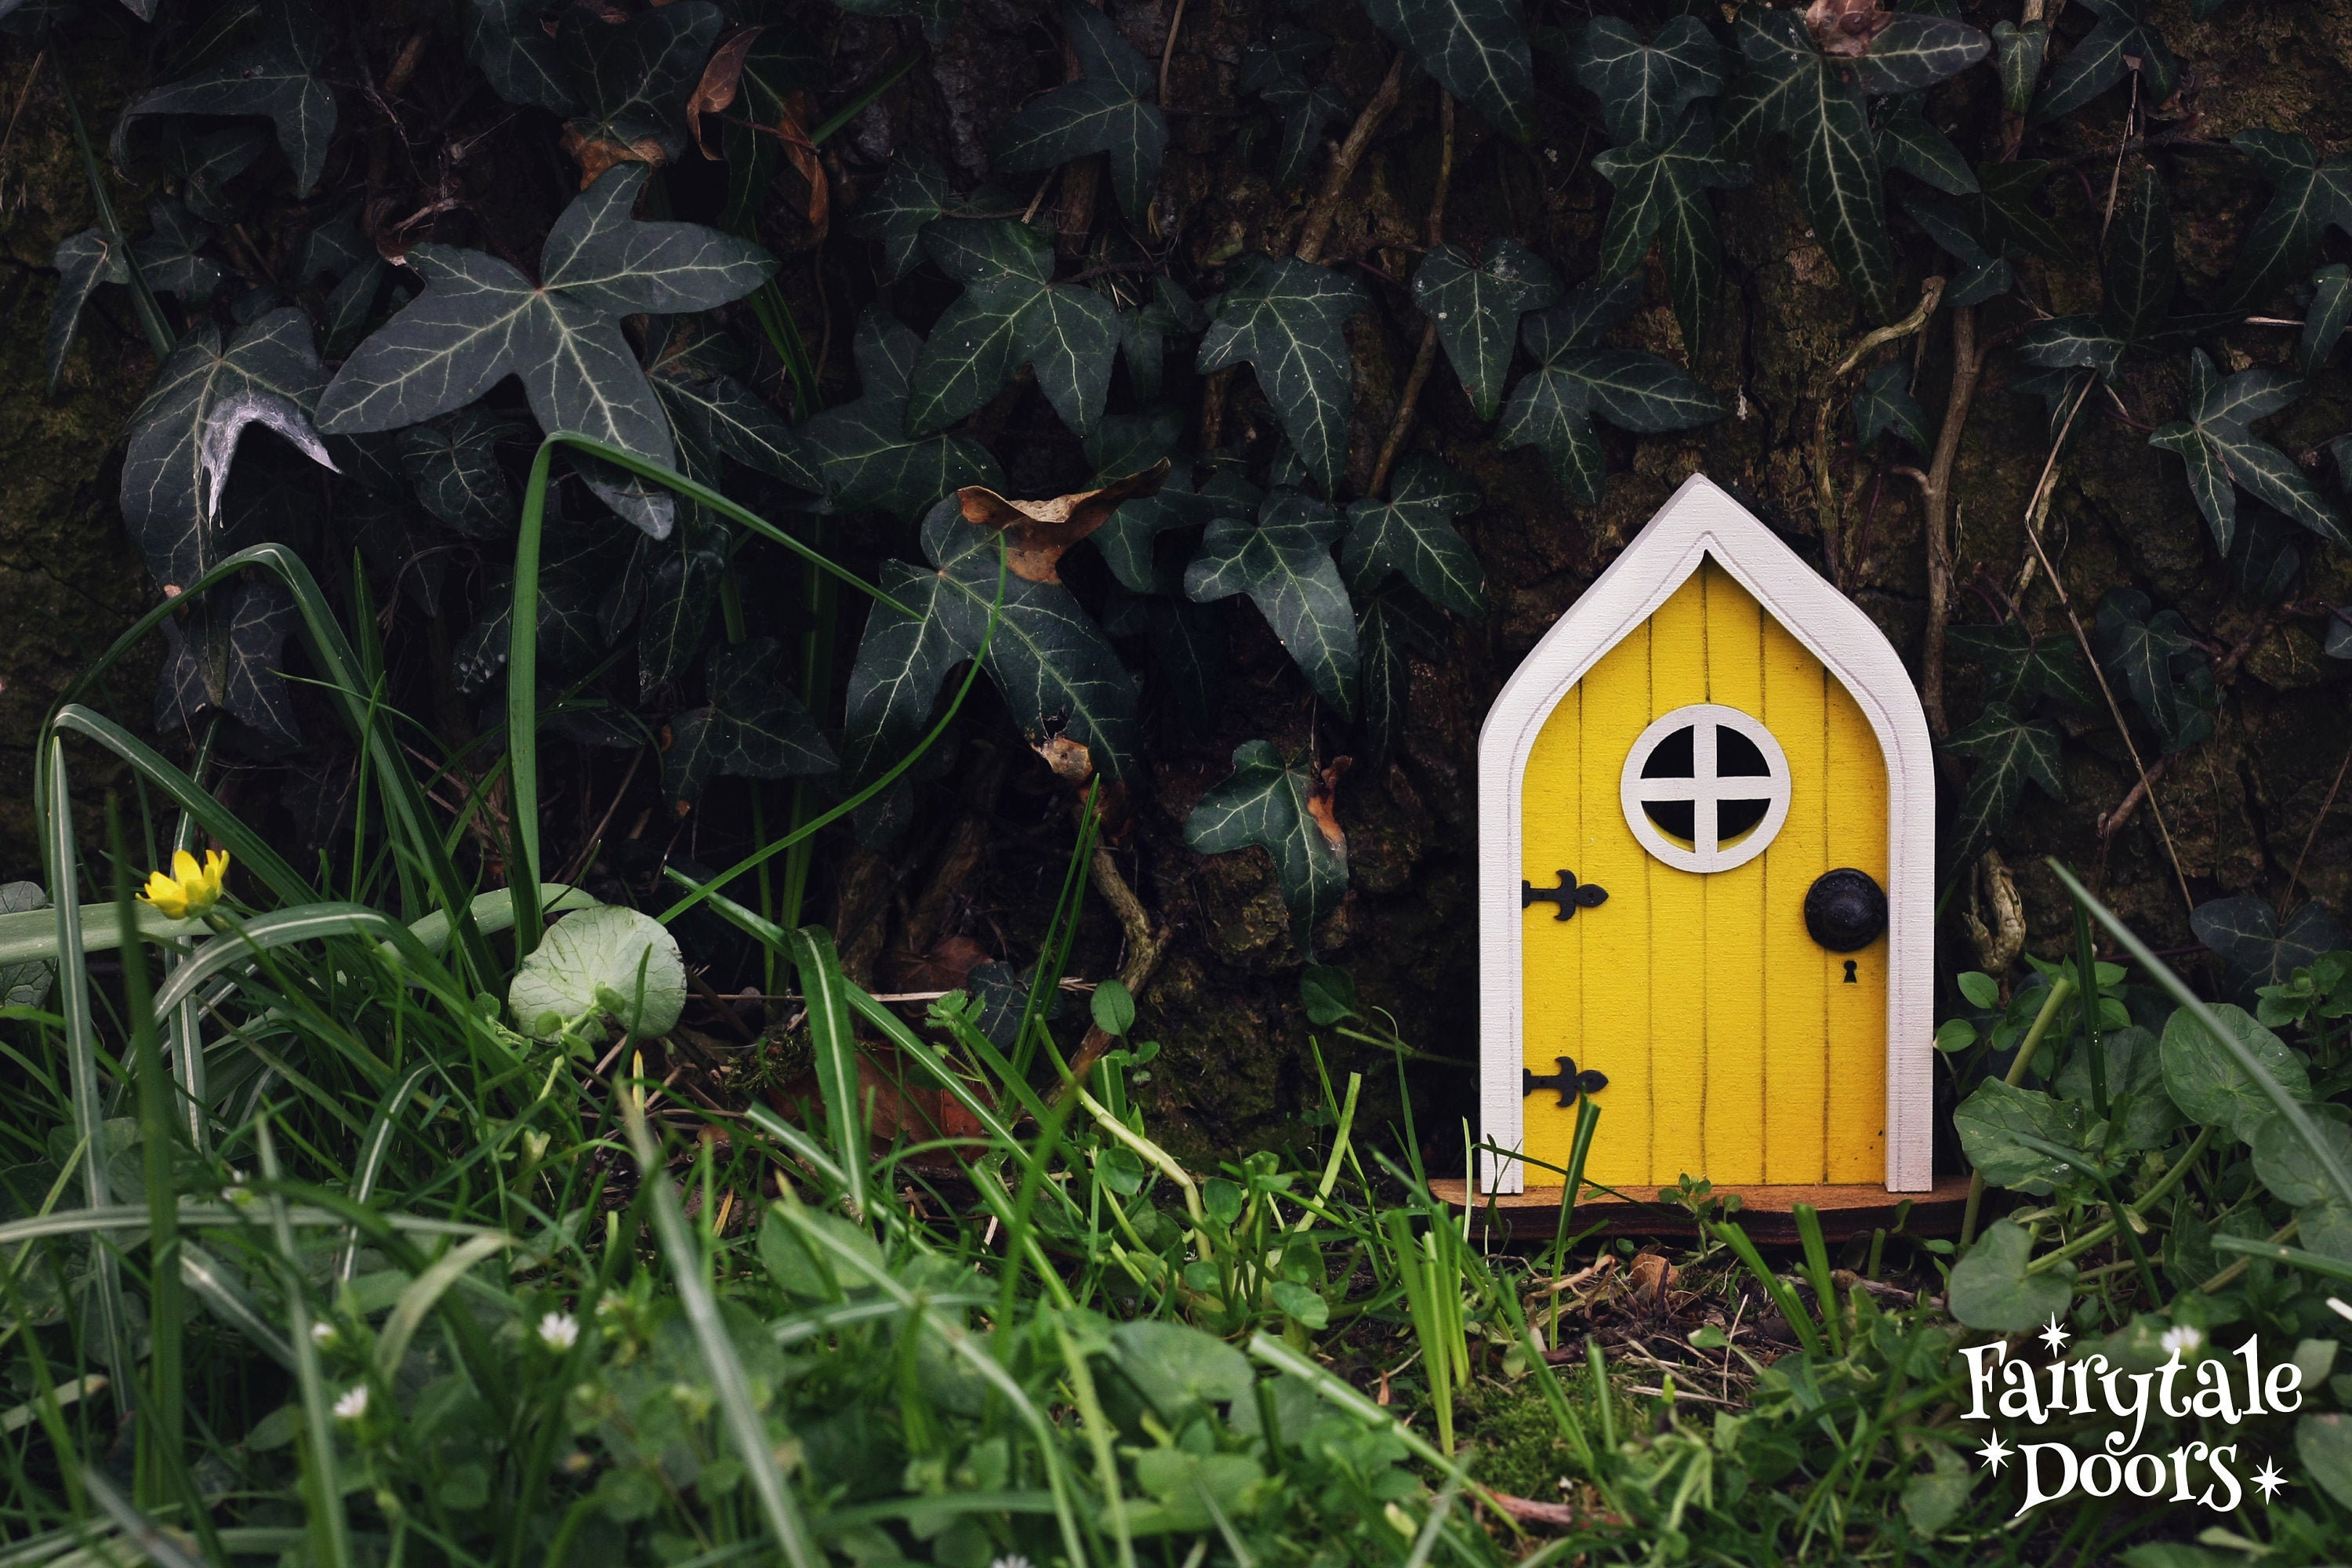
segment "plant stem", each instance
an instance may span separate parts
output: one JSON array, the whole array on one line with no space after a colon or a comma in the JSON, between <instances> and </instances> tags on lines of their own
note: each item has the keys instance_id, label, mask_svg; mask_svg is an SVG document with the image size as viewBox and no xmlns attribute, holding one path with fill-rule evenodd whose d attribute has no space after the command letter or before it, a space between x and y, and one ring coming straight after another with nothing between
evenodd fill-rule
<instances>
[{"instance_id":1,"label":"plant stem","mask_svg":"<svg viewBox=\"0 0 2352 1568\"><path fill-rule=\"evenodd\" d=\"M2049 992L2003 1080L2012 1088L2021 1083L2061 1005L2075 990L2071 977L2062 976L2049 987ZM1958 1246L1965 1249L1974 1239L1985 1183L1980 1172L1972 1173Z\"/></svg>"}]
</instances>

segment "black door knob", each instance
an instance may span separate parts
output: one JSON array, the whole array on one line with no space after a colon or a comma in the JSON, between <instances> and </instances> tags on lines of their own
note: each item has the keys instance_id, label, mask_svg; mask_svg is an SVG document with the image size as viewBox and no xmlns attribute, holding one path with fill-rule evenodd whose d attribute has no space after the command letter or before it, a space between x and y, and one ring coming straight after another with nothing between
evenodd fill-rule
<instances>
[{"instance_id":1,"label":"black door knob","mask_svg":"<svg viewBox=\"0 0 2352 1568\"><path fill-rule=\"evenodd\" d=\"M1887 900L1882 889L1868 874L1853 868L1832 869L1813 881L1805 898L1803 910L1807 931L1817 942L1833 952L1853 952L1868 946L1885 931L1887 922Z\"/></svg>"}]
</instances>

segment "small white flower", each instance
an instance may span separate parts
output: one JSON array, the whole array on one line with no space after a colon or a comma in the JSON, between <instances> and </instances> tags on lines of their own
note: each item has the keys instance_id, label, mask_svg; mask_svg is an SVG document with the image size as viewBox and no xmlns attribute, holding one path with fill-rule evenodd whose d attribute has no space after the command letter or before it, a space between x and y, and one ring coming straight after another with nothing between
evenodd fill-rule
<instances>
[{"instance_id":1,"label":"small white flower","mask_svg":"<svg viewBox=\"0 0 2352 1568\"><path fill-rule=\"evenodd\" d=\"M994 1558L990 1564L990 1568L1032 1568L1030 1561L1025 1556L1015 1553L1004 1555Z\"/></svg>"},{"instance_id":2,"label":"small white flower","mask_svg":"<svg viewBox=\"0 0 2352 1568\"><path fill-rule=\"evenodd\" d=\"M2178 1354L2185 1359L2193 1355L2202 1344L2204 1336L2201 1331L2190 1325L2181 1324L2168 1329L2160 1337L2158 1345L2169 1354Z\"/></svg>"},{"instance_id":3,"label":"small white flower","mask_svg":"<svg viewBox=\"0 0 2352 1568\"><path fill-rule=\"evenodd\" d=\"M322 1321L313 1322L310 1331L313 1342L322 1347L333 1345L339 1338L338 1331L333 1324Z\"/></svg>"},{"instance_id":4,"label":"small white flower","mask_svg":"<svg viewBox=\"0 0 2352 1568\"><path fill-rule=\"evenodd\" d=\"M543 1315L537 1327L538 1337L548 1349L560 1353L571 1350L578 1339L579 1326L575 1318L569 1314L557 1311L551 1311Z\"/></svg>"},{"instance_id":5,"label":"small white flower","mask_svg":"<svg viewBox=\"0 0 2352 1568\"><path fill-rule=\"evenodd\" d=\"M366 1414L369 1404L369 1389L364 1384L352 1386L331 1407L336 1417L349 1421L356 1421Z\"/></svg>"}]
</instances>

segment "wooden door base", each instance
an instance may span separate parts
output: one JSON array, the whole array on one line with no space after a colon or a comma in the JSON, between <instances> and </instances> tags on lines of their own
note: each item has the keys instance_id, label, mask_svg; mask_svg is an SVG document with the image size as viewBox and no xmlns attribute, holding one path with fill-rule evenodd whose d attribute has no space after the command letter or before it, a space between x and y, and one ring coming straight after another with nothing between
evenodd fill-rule
<instances>
[{"instance_id":1,"label":"wooden door base","mask_svg":"<svg viewBox=\"0 0 2352 1568\"><path fill-rule=\"evenodd\" d=\"M1798 1241L1792 1208L1801 1202L1818 1211L1825 1238L1834 1243L1880 1227L1894 1228L1898 1210L1909 1205L1902 1225L1910 1235L1956 1235L1960 1227L1969 1178L1941 1178L1931 1192L1894 1194L1878 1184L1716 1186L1717 1196L1738 1193L1742 1202L1737 1216L1751 1238L1763 1244ZM1577 1204L1571 1229L1581 1230L1599 1220L1610 1234L1665 1237L1696 1235L1690 1214L1668 1196L1652 1203L1598 1194ZM1515 1237L1549 1239L1557 1233L1562 1189L1534 1186L1520 1194L1475 1196L1474 1212L1479 1223ZM1439 1199L1459 1207L1468 1196L1466 1183L1456 1179L1435 1179L1429 1184Z\"/></svg>"}]
</instances>

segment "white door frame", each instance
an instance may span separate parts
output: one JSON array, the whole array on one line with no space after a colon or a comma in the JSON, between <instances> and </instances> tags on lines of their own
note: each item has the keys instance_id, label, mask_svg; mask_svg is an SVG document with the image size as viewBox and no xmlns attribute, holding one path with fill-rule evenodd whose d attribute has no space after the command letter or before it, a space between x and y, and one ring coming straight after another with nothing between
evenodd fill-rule
<instances>
[{"instance_id":1,"label":"white door frame","mask_svg":"<svg viewBox=\"0 0 2352 1568\"><path fill-rule=\"evenodd\" d=\"M1481 730L1478 756L1481 1121L1485 1141L1503 1150L1524 1148L1521 784L1530 752L1558 702L1616 645L1656 613L1709 555L1837 678L1868 720L1885 761L1889 790L1886 1182L1889 1192L1924 1192L1932 1189L1932 1024L1935 773L1932 747L1917 690L1894 647L1870 618L1718 486L1695 473L1534 647L1501 689ZM1524 1191L1526 1166L1486 1151L1481 1154L1480 1187L1490 1194Z\"/></svg>"}]
</instances>

